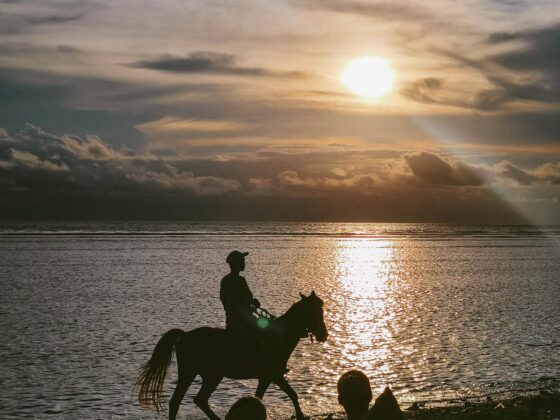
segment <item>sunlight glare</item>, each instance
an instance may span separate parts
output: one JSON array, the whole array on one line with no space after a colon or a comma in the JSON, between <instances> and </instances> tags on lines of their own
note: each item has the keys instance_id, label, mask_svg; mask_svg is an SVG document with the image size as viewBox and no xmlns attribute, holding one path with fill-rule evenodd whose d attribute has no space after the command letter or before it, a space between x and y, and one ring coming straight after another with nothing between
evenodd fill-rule
<instances>
[{"instance_id":1,"label":"sunlight glare","mask_svg":"<svg viewBox=\"0 0 560 420\"><path fill-rule=\"evenodd\" d=\"M366 98L375 99L383 97L390 92L394 84L395 76L387 60L382 57L376 56L363 56L355 59L349 62L344 69L341 76L341 80L346 88L355 94Z\"/></svg>"}]
</instances>

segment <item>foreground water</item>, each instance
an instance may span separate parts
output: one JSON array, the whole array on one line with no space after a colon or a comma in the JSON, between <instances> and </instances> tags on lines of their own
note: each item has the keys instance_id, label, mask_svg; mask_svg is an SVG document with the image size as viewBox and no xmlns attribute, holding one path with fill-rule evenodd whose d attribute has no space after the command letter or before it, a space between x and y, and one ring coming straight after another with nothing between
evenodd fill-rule
<instances>
[{"instance_id":1,"label":"foreground water","mask_svg":"<svg viewBox=\"0 0 560 420\"><path fill-rule=\"evenodd\" d=\"M0 418L155 418L154 413L139 409L131 390L140 366L147 360L161 334L171 328L191 329L202 325L223 326L224 318L218 295L220 278L226 273L225 256L233 249L250 251L245 275L256 297L274 313L281 314L303 293L313 290L326 301L326 321L331 335L325 345L303 340L291 359L288 378L298 393L308 415L336 411L336 380L342 372L356 367L367 372L376 391L390 384L401 402L434 400L554 385L560 376L560 227L499 227L385 224L289 224L13 223L0 225L0 387ZM210 401L221 415L237 397L253 392L257 382L224 380ZM284 395L272 385L264 400L274 418L290 417L292 409ZM189 391L180 410L180 418L203 418L191 402L200 385L196 381ZM177 369L173 365L166 387L166 401L172 391Z\"/></svg>"}]
</instances>

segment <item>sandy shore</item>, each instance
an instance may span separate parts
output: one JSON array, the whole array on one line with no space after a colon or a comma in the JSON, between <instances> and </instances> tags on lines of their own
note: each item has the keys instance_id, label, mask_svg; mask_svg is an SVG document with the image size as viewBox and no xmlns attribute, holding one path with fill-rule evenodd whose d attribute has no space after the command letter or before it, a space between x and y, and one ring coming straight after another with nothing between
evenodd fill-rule
<instances>
[{"instance_id":1,"label":"sandy shore","mask_svg":"<svg viewBox=\"0 0 560 420\"><path fill-rule=\"evenodd\" d=\"M506 399L492 398L484 402L470 402L466 401L460 404L443 407L402 407L405 414L406 419L429 420L500 420L560 420L560 393L544 392L538 395L527 395ZM314 420L339 420L346 419L342 412L326 415L313 417Z\"/></svg>"}]
</instances>

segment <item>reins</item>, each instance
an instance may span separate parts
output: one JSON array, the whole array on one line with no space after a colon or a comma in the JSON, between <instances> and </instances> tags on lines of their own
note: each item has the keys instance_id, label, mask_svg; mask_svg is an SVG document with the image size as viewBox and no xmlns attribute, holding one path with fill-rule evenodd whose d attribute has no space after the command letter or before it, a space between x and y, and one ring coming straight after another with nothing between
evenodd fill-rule
<instances>
[{"instance_id":1,"label":"reins","mask_svg":"<svg viewBox=\"0 0 560 420\"><path fill-rule=\"evenodd\" d=\"M267 310L261 307L258 308L254 307L253 306L253 311L257 316L262 317L273 320L277 319L277 317L272 314Z\"/></svg>"}]
</instances>

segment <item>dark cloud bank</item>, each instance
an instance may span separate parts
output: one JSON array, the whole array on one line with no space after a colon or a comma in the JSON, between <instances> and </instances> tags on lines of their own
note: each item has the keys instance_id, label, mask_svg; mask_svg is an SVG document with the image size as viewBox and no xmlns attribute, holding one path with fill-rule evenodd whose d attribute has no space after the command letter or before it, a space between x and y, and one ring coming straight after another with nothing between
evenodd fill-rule
<instances>
[{"instance_id":1,"label":"dark cloud bank","mask_svg":"<svg viewBox=\"0 0 560 420\"><path fill-rule=\"evenodd\" d=\"M148 154L138 154L127 148L114 149L95 136L84 139L68 135L60 138L29 124L22 132L12 134L0 129L0 217L6 219L157 219L196 220L288 220L331 221L380 221L486 223L521 223L526 221L488 187L491 183L500 182L527 188L531 186L544 186L551 188L560 183L560 164L549 163L527 171L508 162L475 166L428 152L407 153L395 158L384 158L383 169L350 171L325 165L325 170L308 171L301 156L302 165L296 164L293 155L267 152L229 160L181 158L165 159ZM327 165L343 160L343 154L325 153L322 159ZM278 170L267 172L261 169L271 165Z\"/></svg>"}]
</instances>

